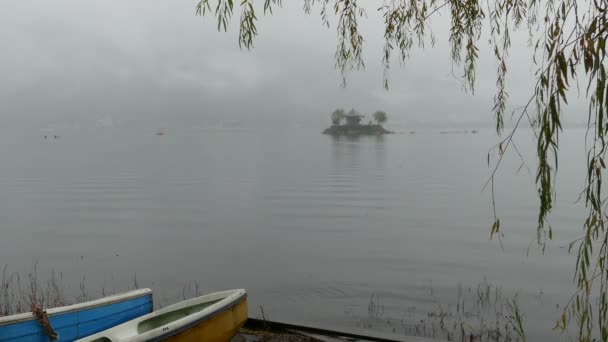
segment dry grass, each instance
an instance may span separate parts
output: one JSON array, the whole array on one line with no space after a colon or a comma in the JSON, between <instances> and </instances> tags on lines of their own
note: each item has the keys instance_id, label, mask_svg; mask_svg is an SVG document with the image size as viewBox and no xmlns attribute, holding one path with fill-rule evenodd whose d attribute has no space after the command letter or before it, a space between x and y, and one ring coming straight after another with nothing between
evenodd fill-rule
<instances>
[{"instance_id":1,"label":"dry grass","mask_svg":"<svg viewBox=\"0 0 608 342\"><path fill-rule=\"evenodd\" d=\"M10 315L30 311L31 307L35 304L41 307L52 307L65 305L69 304L64 295L63 278L61 272L57 275L53 269L49 277L46 281L40 280L38 272L38 264L35 263L31 272L29 272L25 278L15 272L9 272L6 264L2 270L2 276L0 279L0 316L5 315Z\"/></svg>"},{"instance_id":2,"label":"dry grass","mask_svg":"<svg viewBox=\"0 0 608 342\"><path fill-rule=\"evenodd\" d=\"M391 332L397 335L414 336L432 338L450 341L473 342L497 342L526 341L524 325L524 317L517 303L516 298L510 299L503 297L501 289L484 280L475 287L464 289L460 284L457 288L455 305L436 304L436 308L429 312L422 312L414 306L406 309L406 317L399 320L385 316L385 308L380 296L375 294L370 297L367 313L367 317L356 319L356 327ZM428 289L430 297L434 297L432 289Z\"/></svg>"},{"instance_id":3,"label":"dry grass","mask_svg":"<svg viewBox=\"0 0 608 342\"><path fill-rule=\"evenodd\" d=\"M53 268L45 279L41 278L38 267L37 261L33 266L31 271L24 276L16 272L10 272L7 264L3 266L0 281L0 316L4 316L27 312L30 312L33 305L36 305L42 308L49 308L63 306L86 301L94 299L96 297L104 297L119 292L114 289L108 291L106 282L101 286L100 296L92 296L87 288L87 282L86 275L82 277L78 285L78 293L72 298L67 297L62 273L56 273ZM135 289L139 288L139 284L136 274L133 278L130 289Z\"/></svg>"},{"instance_id":4,"label":"dry grass","mask_svg":"<svg viewBox=\"0 0 608 342\"><path fill-rule=\"evenodd\" d=\"M505 342L526 340L524 328L525 318L517 303L516 298L504 298L500 289L484 280L475 287L464 289L460 284L457 289L456 304L445 306L437 303L436 309L425 313L417 312L415 307L407 308L408 317L398 320L385 317L385 306L381 297L376 294L371 294L367 308L367 317L358 319L355 324L362 329L380 329L398 334L443 339L450 341L473 342ZM45 308L61 306L92 299L86 286L87 278L83 276L79 285L79 291L73 300L66 298L62 274L52 270L46 280L41 279L36 262L29 273L23 276L15 272L9 272L8 266L3 266L0 281L0 316L29 312L33 304ZM183 286L181 299L191 298L201 295L200 285L196 281ZM105 282L100 293L101 297L117 292L108 290ZM130 287L139 288L139 282L135 274ZM270 337L263 333L257 337L264 341ZM262 319L266 319L265 311L261 308ZM432 288L428 290L433 298ZM281 336L275 336L280 342Z\"/></svg>"}]
</instances>

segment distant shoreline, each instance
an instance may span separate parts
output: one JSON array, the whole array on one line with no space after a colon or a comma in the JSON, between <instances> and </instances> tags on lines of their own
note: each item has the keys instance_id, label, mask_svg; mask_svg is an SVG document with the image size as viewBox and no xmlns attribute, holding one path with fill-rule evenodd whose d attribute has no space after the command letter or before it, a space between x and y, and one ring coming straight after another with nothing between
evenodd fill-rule
<instances>
[{"instance_id":1,"label":"distant shoreline","mask_svg":"<svg viewBox=\"0 0 608 342\"><path fill-rule=\"evenodd\" d=\"M333 125L326 129L322 132L323 134L334 135L351 135L349 136L358 135L372 135L393 134L394 132L386 130L380 125Z\"/></svg>"}]
</instances>

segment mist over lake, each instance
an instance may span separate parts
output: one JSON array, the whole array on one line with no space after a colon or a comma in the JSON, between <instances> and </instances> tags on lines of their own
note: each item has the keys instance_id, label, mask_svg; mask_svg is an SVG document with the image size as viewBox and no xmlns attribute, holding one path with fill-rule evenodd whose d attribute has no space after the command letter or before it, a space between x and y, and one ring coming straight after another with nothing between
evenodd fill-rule
<instances>
[{"instance_id":1,"label":"mist over lake","mask_svg":"<svg viewBox=\"0 0 608 342\"><path fill-rule=\"evenodd\" d=\"M61 272L68 293L76 293L83 276L92 295L97 295L102 287L118 289L129 288L135 276L140 285L154 288L157 306L181 300L184 288L197 282L201 292L242 287L249 291L250 317L259 316L261 306L269 319L343 329L364 328L379 331L393 331L398 321L400 332L436 311L454 304L459 290L472 294L483 281L500 288L505 298L518 294L529 323L526 327L532 337L555 338L552 328L571 292L575 257L567 255L567 243L578 236L585 213L582 204L576 202L585 171L573 165L581 165L585 130L566 129L562 136L556 207L551 217L555 239L547 241L544 254L536 241L537 196L535 191L534 137L522 131L516 141L526 163L523 167L516 154L508 154L498 172L495 185L497 213L502 222L503 240L489 239L493 215L490 188L481 191L490 174L486 153L497 141L493 131L484 128L477 134L430 128L386 136L351 138L320 135L321 128L279 129L167 129L161 137L149 129L111 129L5 130L0 136L0 265L8 265L9 270L26 274L36 261L42 273ZM370 303L383 307L381 320L370 316Z\"/></svg>"}]
</instances>

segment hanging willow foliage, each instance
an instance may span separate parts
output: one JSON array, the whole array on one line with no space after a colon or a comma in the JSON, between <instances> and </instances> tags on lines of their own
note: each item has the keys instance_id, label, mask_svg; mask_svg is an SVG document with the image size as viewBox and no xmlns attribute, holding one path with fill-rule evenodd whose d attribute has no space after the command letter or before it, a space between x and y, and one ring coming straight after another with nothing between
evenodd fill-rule
<instances>
[{"instance_id":1,"label":"hanging willow foliage","mask_svg":"<svg viewBox=\"0 0 608 342\"><path fill-rule=\"evenodd\" d=\"M582 236L570 244L570 250L577 255L575 273L576 292L557 321L556 328L565 330L571 321L577 325L579 341L608 341L608 262L607 199L603 193L602 181L608 137L608 91L605 60L608 35L608 0L500 0L483 2L478 0L385 0L379 2L378 11L383 15L385 28L383 49L384 87L389 87L389 70L393 54L402 62L406 61L412 48L435 44L435 38L431 29L431 19L437 12L449 16L451 56L454 65L462 69L467 90L474 92L479 41L483 30L488 30L493 53L497 62L497 77L493 108L496 130L502 140L497 146L499 160L494 167L498 168L505 152L512 149L517 150L512 137L523 119L528 121L536 137L538 163L536 177L539 201L537 228L538 241L542 244L546 236L552 238L553 233L547 219L551 212L555 197L555 178L558 168L558 152L563 106L567 105L570 84L587 83L583 93L589 104L588 135L592 141L587 150L586 178L583 193L588 215L582 226ZM336 30L338 39L334 62L344 81L349 71L364 68L362 53L365 41L359 29L359 23L367 18L361 0L303 0L303 8L306 13L319 10L323 25L329 27L332 19L337 18ZM506 79L512 30L527 28L534 53L533 61L536 66L534 90L528 102L515 113L515 127L506 132L504 127L505 105L508 98ZM219 30L225 31L234 12L240 11L239 46L250 50L257 34L256 23L258 19L254 0L243 0L236 4L231 0L198 0L197 15L216 17ZM282 5L281 0L259 0L266 16ZM491 236L501 236L500 221L495 212L495 221L491 229ZM493 173L490 182L494 185Z\"/></svg>"}]
</instances>

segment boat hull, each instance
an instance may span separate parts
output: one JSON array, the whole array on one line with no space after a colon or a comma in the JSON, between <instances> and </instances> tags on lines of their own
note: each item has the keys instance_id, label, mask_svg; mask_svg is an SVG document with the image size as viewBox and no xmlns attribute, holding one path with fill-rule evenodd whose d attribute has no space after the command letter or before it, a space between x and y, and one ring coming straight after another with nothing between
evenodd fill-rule
<instances>
[{"instance_id":1,"label":"boat hull","mask_svg":"<svg viewBox=\"0 0 608 342\"><path fill-rule=\"evenodd\" d=\"M139 342L180 341L228 342L248 319L247 294L244 289L238 289L213 293L179 302L154 312L80 340L77 342Z\"/></svg>"},{"instance_id":2,"label":"boat hull","mask_svg":"<svg viewBox=\"0 0 608 342\"><path fill-rule=\"evenodd\" d=\"M56 341L61 342L71 341L88 336L150 313L153 308L152 295L151 291L146 289L120 295L107 297L108 300L101 299L95 301L46 310L52 328L58 333L59 337ZM27 342L48 342L49 340L38 321L31 313L23 314L5 317L0 317L0 342L20 341Z\"/></svg>"},{"instance_id":3,"label":"boat hull","mask_svg":"<svg viewBox=\"0 0 608 342\"><path fill-rule=\"evenodd\" d=\"M169 342L192 342L196 341L215 342L229 342L247 320L248 316L248 307L246 298L234 306L224 311L217 314L210 319L204 320L186 330L162 340Z\"/></svg>"}]
</instances>

